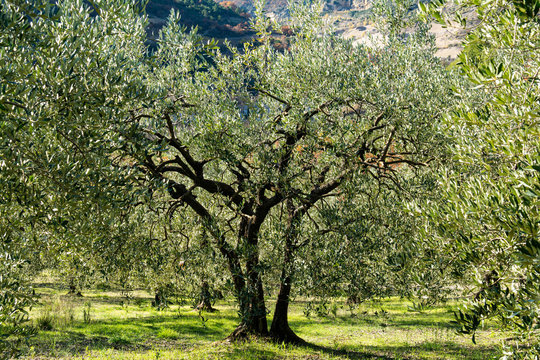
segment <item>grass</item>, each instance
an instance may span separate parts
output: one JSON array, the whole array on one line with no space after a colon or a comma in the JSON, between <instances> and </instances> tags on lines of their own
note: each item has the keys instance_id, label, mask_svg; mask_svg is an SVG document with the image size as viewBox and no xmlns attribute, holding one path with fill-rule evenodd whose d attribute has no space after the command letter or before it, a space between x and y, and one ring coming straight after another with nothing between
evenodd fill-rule
<instances>
[{"instance_id":1,"label":"grass","mask_svg":"<svg viewBox=\"0 0 540 360\"><path fill-rule=\"evenodd\" d=\"M167 309L158 311L151 307L151 295L141 291L133 293L133 298L129 301L118 292L110 291L88 291L83 298L65 296L65 291L46 287L38 290L42 296L41 305L32 310L31 319L37 327L44 322L52 326L44 326L37 336L31 340L25 349L24 357L29 359L260 359L483 359L495 357L503 334L489 327L478 334L476 346L469 338L458 335L450 323L452 317L452 306L438 306L421 313L408 311L409 302L395 298L362 304L355 312L355 316L345 309L340 301L335 302L335 316L306 318L303 312L304 304L296 302L291 308L290 325L301 337L309 342L309 346L299 347L273 343L258 339L243 343L227 343L222 341L235 327L238 321L233 301L223 301L215 305L219 312L202 314L203 318L189 306L174 305Z\"/></svg>"}]
</instances>

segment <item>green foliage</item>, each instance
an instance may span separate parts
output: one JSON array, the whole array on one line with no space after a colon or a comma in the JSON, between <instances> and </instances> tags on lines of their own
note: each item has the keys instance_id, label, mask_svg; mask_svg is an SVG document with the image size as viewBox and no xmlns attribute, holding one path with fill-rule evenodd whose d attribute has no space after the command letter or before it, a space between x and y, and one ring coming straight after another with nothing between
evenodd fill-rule
<instances>
[{"instance_id":1,"label":"green foliage","mask_svg":"<svg viewBox=\"0 0 540 360\"><path fill-rule=\"evenodd\" d=\"M133 99L143 96L141 82L133 77L133 72L140 64L139 60L144 51L144 19L137 16L139 10L132 4L110 1L96 1L92 9L82 1L61 1L54 5L47 1L15 1L3 1L0 7L0 60L1 66L0 121L0 182L2 186L0 197L0 244L2 256L1 273L2 344L16 336L30 333L24 326L25 311L32 303L32 291L24 286L23 266L28 276L45 264L51 265L66 254L66 248L79 249L91 240L100 240L115 233L122 222L117 219L118 211L126 210L138 194L129 191L129 169L111 166L115 161L113 154L121 144L121 137L111 135L112 128L104 124L117 115L134 107ZM90 246L87 253L101 250ZM117 192L120 185L123 193Z\"/></svg>"},{"instance_id":2,"label":"green foliage","mask_svg":"<svg viewBox=\"0 0 540 360\"><path fill-rule=\"evenodd\" d=\"M0 256L0 358L5 358L17 355L22 341L35 334L35 330L28 323L28 311L35 302L32 290L25 281L22 262L12 258L10 253L5 252L5 246L3 246Z\"/></svg>"},{"instance_id":3,"label":"green foliage","mask_svg":"<svg viewBox=\"0 0 540 360\"><path fill-rule=\"evenodd\" d=\"M92 320L92 304L90 301L86 301L84 306L83 313L83 322L87 324L89 324Z\"/></svg>"},{"instance_id":4,"label":"green foliage","mask_svg":"<svg viewBox=\"0 0 540 360\"><path fill-rule=\"evenodd\" d=\"M503 325L516 331L517 344L505 350L505 358L537 358L539 353L540 330L539 245L540 134L538 125L539 115L539 78L540 26L537 1L514 2L510 1L459 1L458 9L472 8L481 23L467 36L463 53L459 57L458 68L476 89L474 99L464 99L462 105L446 117L447 132L454 137L453 151L455 162L440 178L444 203L430 203L426 208L454 261L467 269L466 274L475 286L470 303L456 314L456 320L462 327L462 332L472 334L489 318L497 317ZM444 3L437 2L423 8L444 22Z\"/></svg>"},{"instance_id":5,"label":"green foliage","mask_svg":"<svg viewBox=\"0 0 540 360\"><path fill-rule=\"evenodd\" d=\"M395 36L404 33L404 30L412 26L420 26L423 24L417 21L417 12L413 11L415 6L418 2L415 0L378 0L373 3L371 10L372 15L371 16L373 22L384 35Z\"/></svg>"}]
</instances>

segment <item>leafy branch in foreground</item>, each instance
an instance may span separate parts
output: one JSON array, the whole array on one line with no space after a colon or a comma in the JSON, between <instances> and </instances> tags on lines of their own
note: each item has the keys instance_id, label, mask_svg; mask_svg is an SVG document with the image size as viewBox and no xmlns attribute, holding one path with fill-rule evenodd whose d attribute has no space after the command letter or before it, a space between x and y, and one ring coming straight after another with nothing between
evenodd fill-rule
<instances>
[{"instance_id":1,"label":"leafy branch in foreground","mask_svg":"<svg viewBox=\"0 0 540 360\"><path fill-rule=\"evenodd\" d=\"M539 165L540 159L539 103L540 87L540 24L539 17L540 3L536 0L520 1L438 2L422 6L425 12L447 23L444 7L451 3L459 10L473 10L478 21L464 42L464 49L457 62L457 67L475 88L476 100L463 100L461 105L446 117L447 131L456 140L453 149L455 163L441 178L444 203L427 204L426 209L437 233L450 251L460 255L458 261L466 267L475 287L470 303L455 316L464 333L473 334L488 318L497 318L505 325L516 332L514 339L509 340L505 353L506 358L537 358L539 353L540 327L540 289L539 285L540 263ZM460 21L463 17L458 13L456 20Z\"/></svg>"}]
</instances>

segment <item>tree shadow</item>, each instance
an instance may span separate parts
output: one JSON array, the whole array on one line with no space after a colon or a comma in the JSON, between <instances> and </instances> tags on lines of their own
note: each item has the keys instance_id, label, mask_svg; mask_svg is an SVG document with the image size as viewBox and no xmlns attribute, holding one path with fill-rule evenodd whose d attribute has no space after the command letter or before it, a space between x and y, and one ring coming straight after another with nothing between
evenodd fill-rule
<instances>
[{"instance_id":1,"label":"tree shadow","mask_svg":"<svg viewBox=\"0 0 540 360\"><path fill-rule=\"evenodd\" d=\"M88 335L73 331L63 331L60 336L53 337L52 339L47 338L43 338L35 340L30 343L33 354L42 356L48 358L53 358L66 355L69 357L85 353L86 351L112 349L126 351L141 351L150 350L151 346L146 344L132 341L119 337L110 337L98 335Z\"/></svg>"},{"instance_id":2,"label":"tree shadow","mask_svg":"<svg viewBox=\"0 0 540 360\"><path fill-rule=\"evenodd\" d=\"M32 283L33 288L38 292L41 290L46 288L59 291L64 290L69 290L63 284L55 282L43 281L41 282L36 282Z\"/></svg>"},{"instance_id":3,"label":"tree shadow","mask_svg":"<svg viewBox=\"0 0 540 360\"><path fill-rule=\"evenodd\" d=\"M274 350L255 348L247 346L245 347L235 347L229 350L226 354L222 354L221 357L223 359L234 360L239 359L249 359L272 360L279 360L284 359L282 354L280 354L278 350ZM310 356L305 359L312 359Z\"/></svg>"},{"instance_id":4,"label":"tree shadow","mask_svg":"<svg viewBox=\"0 0 540 360\"><path fill-rule=\"evenodd\" d=\"M362 326L366 325L388 327L408 329L411 328L423 328L440 329L442 328L450 330L458 329L458 327L449 321L435 321L431 319L412 319L396 318L392 316L384 317L373 315L363 315L352 318L344 316L341 316L315 319L320 324L330 324L328 325L344 324L350 326ZM310 327L308 322L291 320L290 323L295 328Z\"/></svg>"},{"instance_id":5,"label":"tree shadow","mask_svg":"<svg viewBox=\"0 0 540 360\"><path fill-rule=\"evenodd\" d=\"M306 342L298 347L301 347L333 356L337 356L348 359L352 359L357 360L361 359L372 360L393 360L398 359L395 357L391 357L384 355L378 355L373 353L356 351L343 349L334 349L327 347ZM398 358L403 359L400 355Z\"/></svg>"},{"instance_id":6,"label":"tree shadow","mask_svg":"<svg viewBox=\"0 0 540 360\"><path fill-rule=\"evenodd\" d=\"M69 328L46 332L31 340L29 344L37 354L47 357L55 357L61 354L68 357L95 350L104 350L111 349L125 351L147 351L157 347L167 347L182 348L189 347L201 340L215 341L224 339L234 328L236 317L232 315L228 316L221 315L209 322L204 322L197 320L197 315L188 315L183 318L173 315L156 314L148 316L132 318L107 320L95 320L88 324L80 322L72 324ZM159 335L161 331L169 331L163 336Z\"/></svg>"},{"instance_id":7,"label":"tree shadow","mask_svg":"<svg viewBox=\"0 0 540 360\"><path fill-rule=\"evenodd\" d=\"M443 342L427 342L406 346L386 346L382 345L374 346L362 346L363 351L358 351L350 349L336 349L315 344L307 343L298 346L329 355L353 360L366 359L380 360L415 359L422 359L426 358L426 352L430 357L441 358L465 358L480 359L491 358L497 354L497 350L495 347L474 345L472 346L462 345L447 341Z\"/></svg>"},{"instance_id":8,"label":"tree shadow","mask_svg":"<svg viewBox=\"0 0 540 360\"><path fill-rule=\"evenodd\" d=\"M212 318L211 321L198 321L194 318L187 319L194 323L181 322L182 318L179 318L173 315L153 315L142 317L125 319L100 321L95 324L103 327L120 328L127 326L141 328L151 331L155 331L165 327L178 333L180 337L204 336L213 340L219 340L226 337L229 333L233 331L234 327L227 328L227 322L237 320L236 316L221 316L216 318Z\"/></svg>"}]
</instances>

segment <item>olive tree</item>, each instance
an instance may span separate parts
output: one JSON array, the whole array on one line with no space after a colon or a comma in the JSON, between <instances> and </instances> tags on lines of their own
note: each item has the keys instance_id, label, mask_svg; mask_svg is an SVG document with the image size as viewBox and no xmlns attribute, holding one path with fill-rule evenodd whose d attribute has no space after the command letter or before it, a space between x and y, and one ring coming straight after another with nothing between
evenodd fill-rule
<instances>
[{"instance_id":1,"label":"olive tree","mask_svg":"<svg viewBox=\"0 0 540 360\"><path fill-rule=\"evenodd\" d=\"M133 101L144 96L144 86L134 86L142 82L133 75L146 48L144 42L144 21L132 4L110 1L97 1L94 12L88 9L83 1L25 1L13 0L0 3L0 146L0 249L1 253L0 312L1 346L9 347L8 357L17 353L16 336L30 334L24 327L25 312L32 303L33 292L24 282L41 257L55 253L51 249L79 249L100 236L100 231L119 229L121 216L140 194L129 189L130 177L129 168L112 166L118 137L108 120L136 107Z\"/></svg>"},{"instance_id":2,"label":"olive tree","mask_svg":"<svg viewBox=\"0 0 540 360\"><path fill-rule=\"evenodd\" d=\"M232 47L228 56L218 51L204 56L200 45L202 40L194 34L183 34L174 13L161 34L154 67L147 81L163 96L132 115L131 122L138 125L138 137L127 138L137 151L125 154L150 181L160 181L170 196L173 208L186 207L197 215L211 237L211 244L226 260L238 302L241 325L231 334L233 338L249 333L290 341L300 341L288 326L287 315L292 279L291 267L299 245L299 224L327 199L337 197L354 177L366 182L398 184L402 168L424 166L432 159L442 138L438 132L438 118L448 102L447 75L433 53L433 47L419 34L392 37L380 47L353 46L352 42L332 35L317 16L305 7L296 7L292 12L296 27L290 50L283 52L274 51L270 41L269 21L260 14L254 26L261 36L257 44L247 43L241 53ZM268 330L263 279L266 260L261 250L266 240L262 235L272 216L278 216L283 224L282 241L278 264L282 268L279 294L271 328ZM151 140L154 145L140 150L141 139Z\"/></svg>"}]
</instances>

